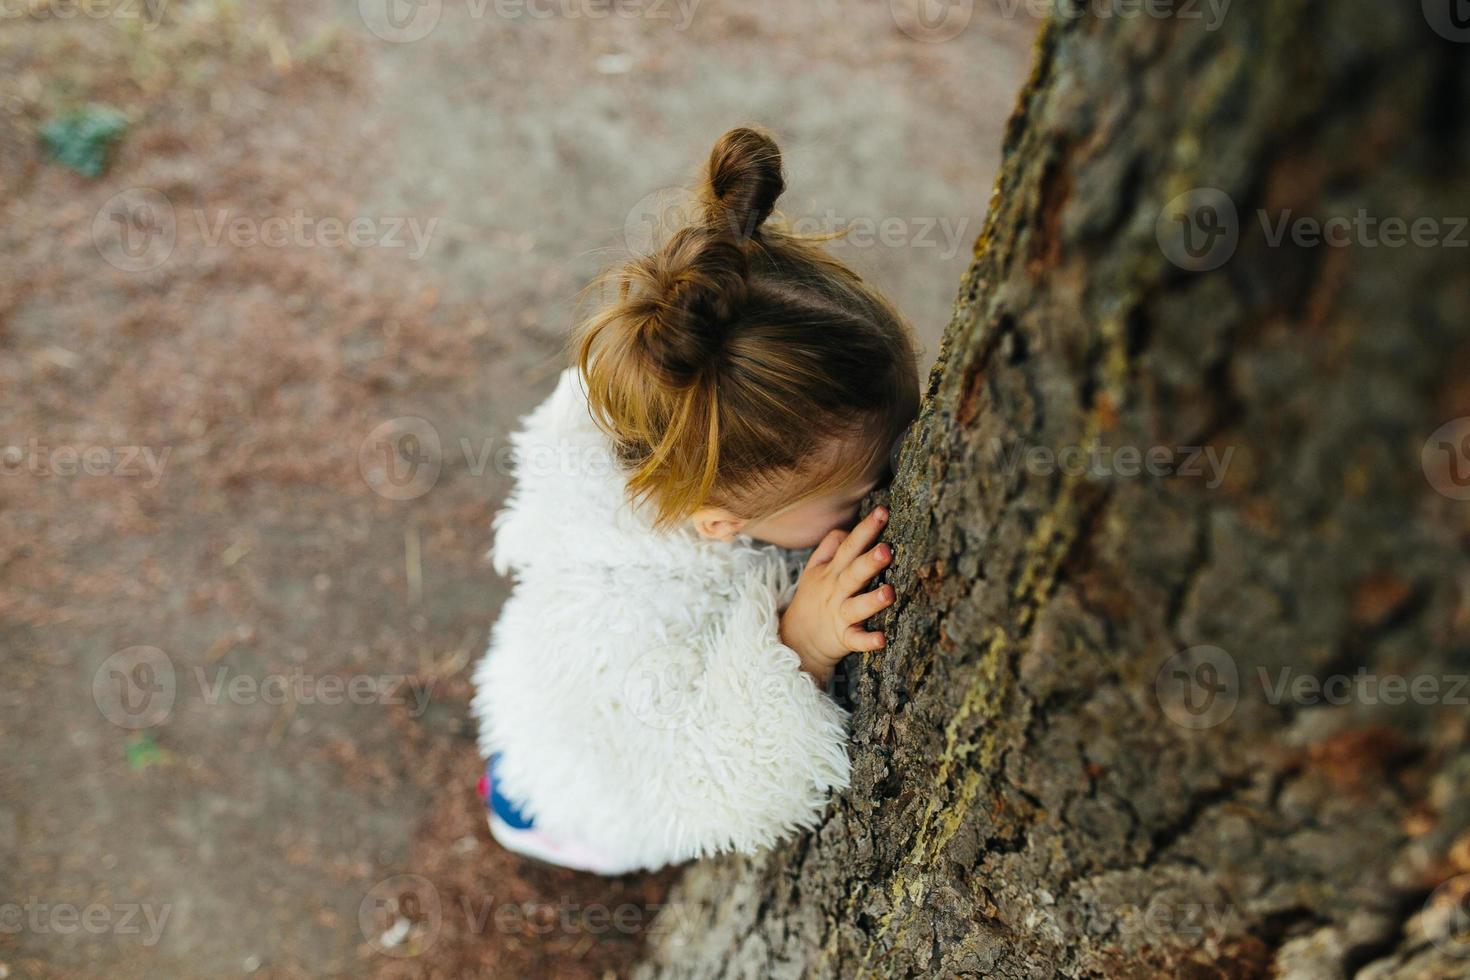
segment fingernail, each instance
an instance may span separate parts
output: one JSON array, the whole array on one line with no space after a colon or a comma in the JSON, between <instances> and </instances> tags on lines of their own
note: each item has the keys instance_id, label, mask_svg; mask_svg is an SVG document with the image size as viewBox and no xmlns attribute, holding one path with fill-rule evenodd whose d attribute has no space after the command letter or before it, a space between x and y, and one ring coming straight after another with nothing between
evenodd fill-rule
<instances>
[{"instance_id":1,"label":"fingernail","mask_svg":"<svg viewBox=\"0 0 1470 980\"><path fill-rule=\"evenodd\" d=\"M896 593L894 588L891 584L884 587L884 595L885 599L891 602L896 598Z\"/></svg>"},{"instance_id":2,"label":"fingernail","mask_svg":"<svg viewBox=\"0 0 1470 980\"><path fill-rule=\"evenodd\" d=\"M880 523L886 522L888 518L888 513L887 509L883 507L878 507L875 511L877 518Z\"/></svg>"}]
</instances>

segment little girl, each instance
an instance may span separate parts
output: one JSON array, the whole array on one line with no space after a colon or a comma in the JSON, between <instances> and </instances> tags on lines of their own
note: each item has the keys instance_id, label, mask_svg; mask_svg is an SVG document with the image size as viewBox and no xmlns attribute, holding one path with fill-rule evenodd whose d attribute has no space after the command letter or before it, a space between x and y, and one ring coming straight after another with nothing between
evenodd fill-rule
<instances>
[{"instance_id":1,"label":"little girl","mask_svg":"<svg viewBox=\"0 0 1470 980\"><path fill-rule=\"evenodd\" d=\"M859 502L886 472L890 450L917 411L918 383L912 338L897 312L858 276L812 243L766 223L784 186L779 150L769 136L743 127L724 134L713 148L700 198L703 220L677 231L660 249L609 274L615 300L579 329L576 364L514 436L517 484L495 521L494 566L516 580L475 677L491 831L503 847L547 862L612 875L732 850L751 853L817 821L831 792L848 784L845 715L825 691L833 669L849 652L878 650L886 640L863 623L895 601L892 587L866 588L892 558L890 546L876 543L888 515L879 507L853 527ZM791 550L813 548L804 568Z\"/></svg>"}]
</instances>

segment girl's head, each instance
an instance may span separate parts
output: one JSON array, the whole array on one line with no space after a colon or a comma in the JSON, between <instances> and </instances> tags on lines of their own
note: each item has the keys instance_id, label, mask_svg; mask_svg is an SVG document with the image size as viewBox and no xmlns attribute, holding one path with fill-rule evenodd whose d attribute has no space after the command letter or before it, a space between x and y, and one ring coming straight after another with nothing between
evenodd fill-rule
<instances>
[{"instance_id":1,"label":"girl's head","mask_svg":"<svg viewBox=\"0 0 1470 980\"><path fill-rule=\"evenodd\" d=\"M688 520L705 537L728 539L740 532L793 549L815 544L831 529L851 522L861 499L885 473L891 448L917 411L918 379L910 332L896 311L855 273L825 253L817 243L783 231L767 221L784 186L779 149L767 135L740 127L721 136L712 151L700 196L700 220L675 232L659 249L608 274L614 301L584 324L577 340L577 360L594 418L612 438L633 498L648 502L660 527Z\"/></svg>"}]
</instances>

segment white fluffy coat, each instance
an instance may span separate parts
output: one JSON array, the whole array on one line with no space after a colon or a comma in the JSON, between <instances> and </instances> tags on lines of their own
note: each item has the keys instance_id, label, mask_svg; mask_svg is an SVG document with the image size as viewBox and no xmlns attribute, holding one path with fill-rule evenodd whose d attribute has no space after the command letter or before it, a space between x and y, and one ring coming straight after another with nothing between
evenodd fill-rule
<instances>
[{"instance_id":1,"label":"white fluffy coat","mask_svg":"<svg viewBox=\"0 0 1470 980\"><path fill-rule=\"evenodd\" d=\"M753 852L817 821L831 793L848 785L846 716L798 667L798 658L777 636L778 611L789 597L798 566L794 554L741 536L731 543L707 541L688 528L656 532L642 509L630 505L607 437L595 426L575 370L566 370L552 395L513 434L516 486L494 523L493 565L516 580L474 676L482 753L501 753L495 772L499 787L553 837L593 848L621 870L647 869L726 851Z\"/></svg>"}]
</instances>

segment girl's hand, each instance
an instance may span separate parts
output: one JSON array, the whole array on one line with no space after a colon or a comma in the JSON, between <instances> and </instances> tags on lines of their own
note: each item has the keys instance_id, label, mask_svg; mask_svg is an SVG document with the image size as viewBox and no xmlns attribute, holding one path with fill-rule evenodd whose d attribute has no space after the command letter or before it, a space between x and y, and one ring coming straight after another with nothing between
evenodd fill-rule
<instances>
[{"instance_id":1,"label":"girl's hand","mask_svg":"<svg viewBox=\"0 0 1470 980\"><path fill-rule=\"evenodd\" d=\"M858 591L892 561L892 548L886 544L873 545L889 517L886 508L878 507L871 512L850 532L837 528L827 534L810 557L800 577L792 602L781 615L779 629L780 640L798 654L802 668L824 687L837 663L850 652L879 650L887 643L883 633L862 630L862 622L894 603L895 593L890 584L860 595Z\"/></svg>"}]
</instances>

